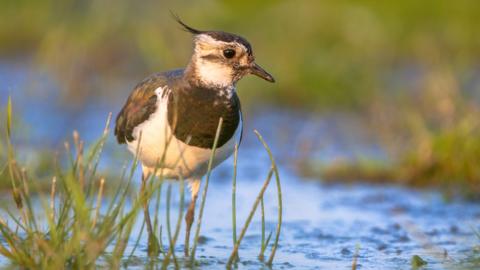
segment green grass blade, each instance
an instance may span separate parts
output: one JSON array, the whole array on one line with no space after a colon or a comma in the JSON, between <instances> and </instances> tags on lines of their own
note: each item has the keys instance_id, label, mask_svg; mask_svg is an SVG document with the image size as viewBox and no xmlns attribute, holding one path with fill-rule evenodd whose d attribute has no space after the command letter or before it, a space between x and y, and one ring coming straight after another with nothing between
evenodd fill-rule
<instances>
[{"instance_id":1,"label":"green grass blade","mask_svg":"<svg viewBox=\"0 0 480 270\"><path fill-rule=\"evenodd\" d=\"M265 215L264 200L262 195L260 207L261 211L261 246L259 255L259 259L263 261L264 257L264 252L266 248L265 230Z\"/></svg>"},{"instance_id":2,"label":"green grass blade","mask_svg":"<svg viewBox=\"0 0 480 270\"><path fill-rule=\"evenodd\" d=\"M263 145L269 156L275 176L276 184L277 188L278 208L278 220L274 243L272 249L269 259L267 263L268 265L272 264L278 245L281 230L283 206L282 205L282 195L280 179L278 168L272 153L268 145L264 140L260 133L256 130L253 130Z\"/></svg>"},{"instance_id":3,"label":"green grass blade","mask_svg":"<svg viewBox=\"0 0 480 270\"><path fill-rule=\"evenodd\" d=\"M272 178L273 172L273 168L271 168L264 183L263 184L262 188L258 194L256 199L248 215L247 219L244 224L237 241L234 246L229 258L228 257L227 267L230 268L234 260L236 260L237 254L240 247L240 243L242 242L243 238L247 232L249 226L254 214L257 209L259 203Z\"/></svg>"},{"instance_id":4,"label":"green grass blade","mask_svg":"<svg viewBox=\"0 0 480 270\"><path fill-rule=\"evenodd\" d=\"M271 168L263 185L257 197L247 218L236 243L232 251L226 266L230 268L235 259L236 259L239 247L244 237L256 210L265 191L269 184L273 174L273 168Z\"/></svg>"},{"instance_id":5,"label":"green grass blade","mask_svg":"<svg viewBox=\"0 0 480 270\"><path fill-rule=\"evenodd\" d=\"M164 260L162 264L162 269L166 269L169 264L170 260L170 256L174 254L174 250L173 237L171 231L170 217L171 199L171 194L172 186L170 182L167 188L166 199L166 220L167 234L169 242L169 249L167 255Z\"/></svg>"},{"instance_id":6,"label":"green grass blade","mask_svg":"<svg viewBox=\"0 0 480 270\"><path fill-rule=\"evenodd\" d=\"M238 151L238 144L235 144L234 153L234 165L232 181L232 238L233 244L234 246L237 240L236 217L236 185L237 171Z\"/></svg>"},{"instance_id":7,"label":"green grass blade","mask_svg":"<svg viewBox=\"0 0 480 270\"><path fill-rule=\"evenodd\" d=\"M145 222L144 220L140 229L138 236L132 249L128 257L127 261L129 261L133 256L140 242L141 237L144 231L145 226Z\"/></svg>"},{"instance_id":8,"label":"green grass blade","mask_svg":"<svg viewBox=\"0 0 480 270\"><path fill-rule=\"evenodd\" d=\"M207 172L205 182L205 184L202 195L202 199L200 207L196 230L195 232L194 241L192 248L190 261L192 265L194 264L196 249L197 248L200 231L203 213L205 205L206 198L208 187L210 177L212 169L213 161L215 154L218 141L223 121L223 118L221 118L220 117L218 126L216 132L214 143L212 148L212 152L209 160Z\"/></svg>"}]
</instances>

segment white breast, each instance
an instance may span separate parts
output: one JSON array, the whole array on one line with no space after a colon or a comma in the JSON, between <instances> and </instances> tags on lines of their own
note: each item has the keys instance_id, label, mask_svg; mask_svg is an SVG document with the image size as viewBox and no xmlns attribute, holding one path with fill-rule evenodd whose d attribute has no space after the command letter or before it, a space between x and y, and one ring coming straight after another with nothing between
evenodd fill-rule
<instances>
[{"instance_id":1,"label":"white breast","mask_svg":"<svg viewBox=\"0 0 480 270\"><path fill-rule=\"evenodd\" d=\"M136 139L128 143L128 149L135 155L139 145L138 158L141 162L143 167L152 171L156 168L158 169L157 173L162 175L167 178L177 178L181 175L184 178L201 177L206 173L212 150L188 145L173 136L167 118L167 109L168 95L162 94L166 89L159 87L155 92L157 96L157 111L150 115L148 119L133 130L133 137ZM242 119L241 119L234 136L226 143L221 147L216 150L213 166L215 167L227 158L233 153L235 143L239 141L242 128ZM139 141L141 135L140 145Z\"/></svg>"}]
</instances>

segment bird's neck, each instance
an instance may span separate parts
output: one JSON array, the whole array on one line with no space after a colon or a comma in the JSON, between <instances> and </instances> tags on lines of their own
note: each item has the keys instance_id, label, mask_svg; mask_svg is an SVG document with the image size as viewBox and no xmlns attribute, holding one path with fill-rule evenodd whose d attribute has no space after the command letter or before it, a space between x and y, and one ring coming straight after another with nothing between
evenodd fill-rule
<instances>
[{"instance_id":1,"label":"bird's neck","mask_svg":"<svg viewBox=\"0 0 480 270\"><path fill-rule=\"evenodd\" d=\"M189 80L190 83L200 87L211 88L234 88L235 82L233 79L233 73L232 69L225 66L220 63L218 63L203 59L194 54L191 59L185 71L185 75Z\"/></svg>"}]
</instances>

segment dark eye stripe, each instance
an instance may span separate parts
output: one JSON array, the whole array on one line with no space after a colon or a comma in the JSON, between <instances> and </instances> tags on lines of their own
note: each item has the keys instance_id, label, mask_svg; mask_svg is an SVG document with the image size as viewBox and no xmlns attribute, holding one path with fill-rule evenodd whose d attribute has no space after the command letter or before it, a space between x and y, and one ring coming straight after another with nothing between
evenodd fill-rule
<instances>
[{"instance_id":1,"label":"dark eye stripe","mask_svg":"<svg viewBox=\"0 0 480 270\"><path fill-rule=\"evenodd\" d=\"M222 57L218 55L212 54L207 54L209 55L204 55L200 57L207 60L218 60L222 59Z\"/></svg>"}]
</instances>

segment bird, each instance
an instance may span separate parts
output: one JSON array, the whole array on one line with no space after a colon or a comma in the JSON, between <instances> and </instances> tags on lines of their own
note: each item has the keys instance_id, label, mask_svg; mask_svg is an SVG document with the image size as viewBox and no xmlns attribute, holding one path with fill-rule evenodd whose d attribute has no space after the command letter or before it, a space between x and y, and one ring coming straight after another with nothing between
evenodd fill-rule
<instances>
[{"instance_id":1,"label":"bird","mask_svg":"<svg viewBox=\"0 0 480 270\"><path fill-rule=\"evenodd\" d=\"M186 179L191 193L191 198L186 215L185 253L188 257L190 232L195 213L195 206L202 178L207 172L215 141L217 129L221 120L221 125L212 166L214 168L232 155L236 146L240 144L243 130L243 119L240 101L236 91L236 83L248 74L253 74L269 82L275 82L274 77L256 63L251 44L244 38L238 35L222 31L198 30L184 23L178 16L173 16L181 28L193 36L193 52L186 67L153 74L136 85L117 116L114 133L119 144L126 144L129 151L133 153L141 164L142 172L142 181L141 190L145 189L147 180L152 176L160 175L165 179ZM148 235L154 235L147 202L143 206Z\"/></svg>"}]
</instances>

